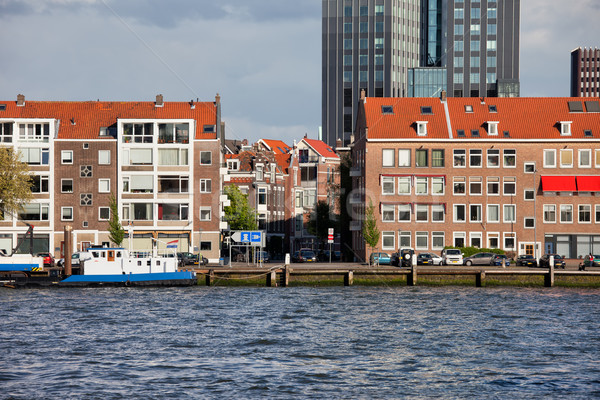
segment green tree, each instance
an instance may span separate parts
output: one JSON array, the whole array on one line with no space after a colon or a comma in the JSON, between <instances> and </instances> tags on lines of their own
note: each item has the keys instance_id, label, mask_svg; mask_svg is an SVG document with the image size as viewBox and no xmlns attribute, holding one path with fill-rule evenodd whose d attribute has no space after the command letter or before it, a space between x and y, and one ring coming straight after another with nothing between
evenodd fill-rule
<instances>
[{"instance_id":1,"label":"green tree","mask_svg":"<svg viewBox=\"0 0 600 400\"><path fill-rule=\"evenodd\" d=\"M256 215L253 209L251 209L248 203L248 196L242 193L236 185L229 185L224 188L225 195L227 195L230 202L229 206L224 207L225 219L229 224L230 230L256 230L257 228Z\"/></svg>"},{"instance_id":2,"label":"green tree","mask_svg":"<svg viewBox=\"0 0 600 400\"><path fill-rule=\"evenodd\" d=\"M370 205L366 208L365 213L362 230L362 234L365 241L371 248L371 252L373 252L374 248L378 245L380 237L380 232L377 226L377 222L375 218L374 211L374 206L370 200Z\"/></svg>"},{"instance_id":3,"label":"green tree","mask_svg":"<svg viewBox=\"0 0 600 400\"><path fill-rule=\"evenodd\" d=\"M316 236L321 243L325 242L328 236L328 232L329 228L337 228L337 222L331 216L329 204L324 200L318 201L311 214L311 217L307 225L307 229L309 233Z\"/></svg>"},{"instance_id":4,"label":"green tree","mask_svg":"<svg viewBox=\"0 0 600 400\"><path fill-rule=\"evenodd\" d=\"M111 217L109 221L109 237L112 242L116 244L116 246L121 246L125 236L125 231L120 222L118 214L118 206L117 201L115 196L111 193L110 201L109 205L111 214Z\"/></svg>"},{"instance_id":5,"label":"green tree","mask_svg":"<svg viewBox=\"0 0 600 400\"><path fill-rule=\"evenodd\" d=\"M15 152L12 147L2 147L0 149L0 213L7 212L11 214L17 214L22 207L33 199L32 190L32 181L27 164L20 161L19 154Z\"/></svg>"}]
</instances>

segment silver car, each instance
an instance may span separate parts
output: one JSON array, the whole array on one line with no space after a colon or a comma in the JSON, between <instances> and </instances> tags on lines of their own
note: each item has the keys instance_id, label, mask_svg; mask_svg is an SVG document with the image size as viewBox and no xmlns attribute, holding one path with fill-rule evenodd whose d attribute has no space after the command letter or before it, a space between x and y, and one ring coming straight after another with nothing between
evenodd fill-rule
<instances>
[{"instance_id":1,"label":"silver car","mask_svg":"<svg viewBox=\"0 0 600 400\"><path fill-rule=\"evenodd\" d=\"M475 265L492 265L494 259L496 255L495 253L484 252L480 252L473 255L464 259L464 265L468 266Z\"/></svg>"}]
</instances>

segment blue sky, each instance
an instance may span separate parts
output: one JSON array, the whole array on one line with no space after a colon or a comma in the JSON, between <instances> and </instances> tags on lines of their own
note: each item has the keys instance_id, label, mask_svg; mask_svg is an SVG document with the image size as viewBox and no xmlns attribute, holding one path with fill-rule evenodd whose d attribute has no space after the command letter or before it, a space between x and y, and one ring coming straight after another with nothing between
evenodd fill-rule
<instances>
[{"instance_id":1,"label":"blue sky","mask_svg":"<svg viewBox=\"0 0 600 400\"><path fill-rule=\"evenodd\" d=\"M156 94L162 93L166 101L213 100L217 92L221 95L228 138L256 140L262 137L284 140L290 144L306 134L316 139L321 117L321 1L317 0L119 0L0 0L0 46L3 62L0 71L0 100L13 100L21 92L30 100L154 100ZM569 96L570 51L577 47L600 47L600 0L521 0L521 96Z\"/></svg>"}]
</instances>

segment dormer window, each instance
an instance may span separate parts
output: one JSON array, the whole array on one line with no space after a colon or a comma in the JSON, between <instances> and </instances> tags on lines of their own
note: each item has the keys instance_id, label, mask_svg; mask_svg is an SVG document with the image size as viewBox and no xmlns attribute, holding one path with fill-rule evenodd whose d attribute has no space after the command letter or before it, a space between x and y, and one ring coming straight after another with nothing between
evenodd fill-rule
<instances>
[{"instance_id":1,"label":"dormer window","mask_svg":"<svg viewBox=\"0 0 600 400\"><path fill-rule=\"evenodd\" d=\"M393 106L388 106L384 105L383 107L382 105L382 114L386 115L387 114L394 114L393 110Z\"/></svg>"},{"instance_id":2,"label":"dormer window","mask_svg":"<svg viewBox=\"0 0 600 400\"><path fill-rule=\"evenodd\" d=\"M488 121L487 124L488 130L487 128L488 134L489 135L498 135L498 126L499 122L497 121Z\"/></svg>"},{"instance_id":3,"label":"dormer window","mask_svg":"<svg viewBox=\"0 0 600 400\"><path fill-rule=\"evenodd\" d=\"M566 136L570 136L571 134L571 127L572 121L560 121L561 131L561 135Z\"/></svg>"},{"instance_id":4,"label":"dormer window","mask_svg":"<svg viewBox=\"0 0 600 400\"><path fill-rule=\"evenodd\" d=\"M473 109L472 105L465 105L465 112L468 113L473 113Z\"/></svg>"},{"instance_id":5,"label":"dormer window","mask_svg":"<svg viewBox=\"0 0 600 400\"><path fill-rule=\"evenodd\" d=\"M416 122L417 128L417 132L418 136L426 136L427 134L427 125L428 121L418 121Z\"/></svg>"},{"instance_id":6,"label":"dormer window","mask_svg":"<svg viewBox=\"0 0 600 400\"><path fill-rule=\"evenodd\" d=\"M497 106L495 105L489 105L488 108L489 112L492 113L497 113Z\"/></svg>"},{"instance_id":7,"label":"dormer window","mask_svg":"<svg viewBox=\"0 0 600 400\"><path fill-rule=\"evenodd\" d=\"M460 137L465 137L465 131L463 130L457 130L457 136Z\"/></svg>"},{"instance_id":8,"label":"dormer window","mask_svg":"<svg viewBox=\"0 0 600 400\"><path fill-rule=\"evenodd\" d=\"M431 115L433 114L432 107L428 106L421 106L421 114L424 115Z\"/></svg>"},{"instance_id":9,"label":"dormer window","mask_svg":"<svg viewBox=\"0 0 600 400\"><path fill-rule=\"evenodd\" d=\"M231 171L235 171L239 170L239 160L227 160L227 169Z\"/></svg>"}]
</instances>

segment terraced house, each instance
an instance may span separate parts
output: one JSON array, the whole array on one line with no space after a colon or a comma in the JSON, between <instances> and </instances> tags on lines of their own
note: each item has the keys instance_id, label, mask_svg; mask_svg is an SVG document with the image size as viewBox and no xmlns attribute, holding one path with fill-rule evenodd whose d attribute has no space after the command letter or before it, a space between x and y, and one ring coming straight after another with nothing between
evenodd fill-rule
<instances>
[{"instance_id":1,"label":"terraced house","mask_svg":"<svg viewBox=\"0 0 600 400\"><path fill-rule=\"evenodd\" d=\"M534 254L538 257L545 252L555 252L568 257L577 257L600 251L600 104L598 98L447 98L443 92L440 98L361 98L352 151L353 159L352 175L354 191L350 199L354 217L351 227L353 234L353 247L361 258L368 256L361 233L362 219L366 205L374 204L381 234L379 249L390 252L403 248L439 251L446 245L499 248L521 254Z\"/></svg>"},{"instance_id":2,"label":"terraced house","mask_svg":"<svg viewBox=\"0 0 600 400\"><path fill-rule=\"evenodd\" d=\"M177 241L178 251L201 251L205 257L215 260L219 258L221 221L221 175L226 172L222 165L221 141L220 98L217 94L214 102L164 102L161 94L152 102L113 102L99 101L77 102L53 102L25 101L24 95L19 95L17 101L0 101L1 144L12 146L20 152L22 160L28 163L34 177L35 200L18 216L0 221L0 247L10 249L27 229L23 222L35 225L35 246L37 251L49 251L61 257L64 248L63 231L65 225L73 226L74 251L84 249L91 244L109 244L108 233L111 193L116 197L121 220L128 233L124 245L140 251L165 250L167 242Z\"/></svg>"}]
</instances>

